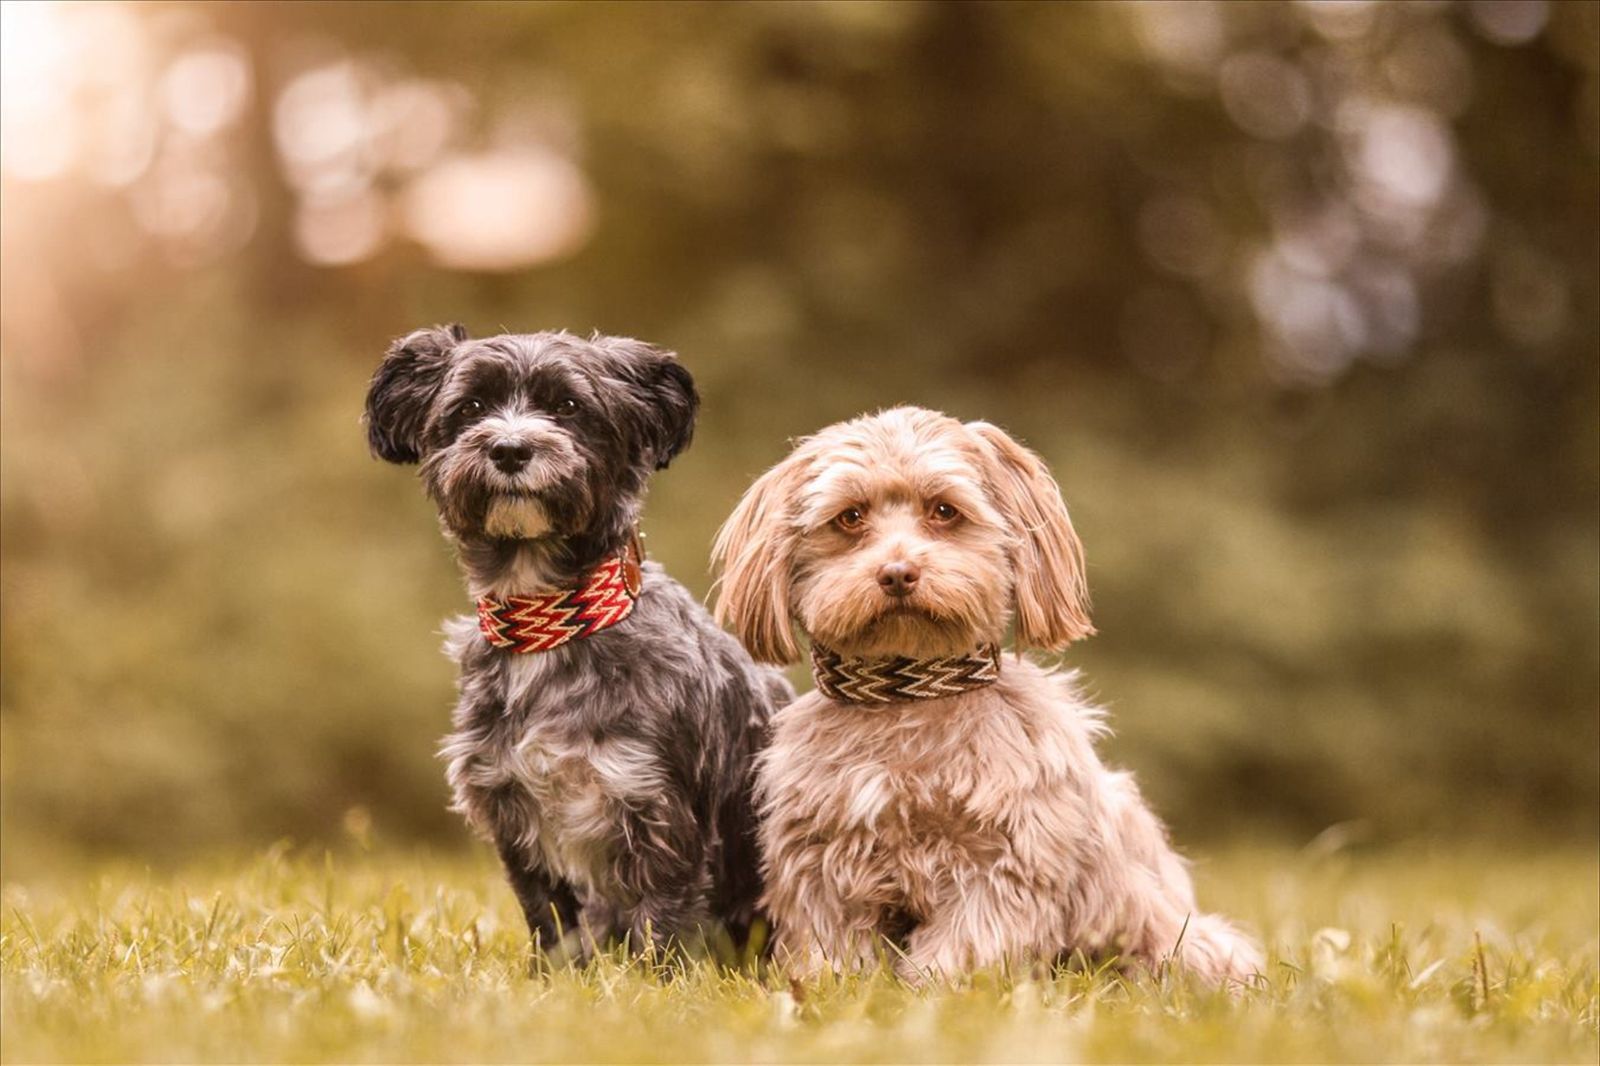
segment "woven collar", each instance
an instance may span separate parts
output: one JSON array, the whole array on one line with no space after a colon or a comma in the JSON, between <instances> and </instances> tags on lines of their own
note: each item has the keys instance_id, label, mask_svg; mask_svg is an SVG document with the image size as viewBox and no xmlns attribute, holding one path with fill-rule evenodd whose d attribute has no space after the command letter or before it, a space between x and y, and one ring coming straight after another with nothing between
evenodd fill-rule
<instances>
[{"instance_id":1,"label":"woven collar","mask_svg":"<svg viewBox=\"0 0 1600 1066\"><path fill-rule=\"evenodd\" d=\"M876 660L847 658L813 643L811 651L814 678L818 689L829 697L839 701L866 704L885 704L898 701L939 698L956 695L988 686L999 679L999 648L995 645L984 645L971 654L925 659L904 657Z\"/></svg>"},{"instance_id":2,"label":"woven collar","mask_svg":"<svg viewBox=\"0 0 1600 1066\"><path fill-rule=\"evenodd\" d=\"M476 602L480 630L492 646L518 653L546 651L618 624L631 614L641 590L640 560L642 555L636 541L590 573L581 587L534 597L481 598Z\"/></svg>"}]
</instances>

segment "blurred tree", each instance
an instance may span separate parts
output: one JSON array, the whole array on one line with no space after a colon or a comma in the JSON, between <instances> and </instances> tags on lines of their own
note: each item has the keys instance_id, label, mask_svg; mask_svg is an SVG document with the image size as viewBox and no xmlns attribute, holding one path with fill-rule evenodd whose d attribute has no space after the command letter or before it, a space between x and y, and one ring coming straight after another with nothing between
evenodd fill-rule
<instances>
[{"instance_id":1,"label":"blurred tree","mask_svg":"<svg viewBox=\"0 0 1600 1066\"><path fill-rule=\"evenodd\" d=\"M708 396L698 447L660 481L649 514L653 551L694 581L716 522L788 436L865 408L917 401L1010 424L1053 460L1088 540L1103 634L1076 654L1118 710L1118 750L1187 833L1241 826L1304 834L1356 817L1392 834L1439 828L1595 833L1600 784L1600 6L1584 3L1129 4L4 4L0 241L0 473L0 692L7 862L62 846L179 854L220 841L333 836L347 806L371 807L380 835L456 838L427 748L442 728L450 671L432 648L435 620L463 602L416 486L365 461L356 420L365 378L387 338L421 322L461 319L478 331L566 326L645 335L683 350Z\"/></svg>"}]
</instances>

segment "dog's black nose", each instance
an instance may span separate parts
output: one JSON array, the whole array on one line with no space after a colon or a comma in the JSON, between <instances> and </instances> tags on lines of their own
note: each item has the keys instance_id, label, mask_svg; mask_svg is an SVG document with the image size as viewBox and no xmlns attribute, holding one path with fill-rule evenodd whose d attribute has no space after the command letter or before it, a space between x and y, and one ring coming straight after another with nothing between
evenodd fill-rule
<instances>
[{"instance_id":1,"label":"dog's black nose","mask_svg":"<svg viewBox=\"0 0 1600 1066\"><path fill-rule=\"evenodd\" d=\"M507 473L514 473L526 466L533 456L533 447L526 442L514 440L498 440L489 449L490 458L501 471Z\"/></svg>"},{"instance_id":2,"label":"dog's black nose","mask_svg":"<svg viewBox=\"0 0 1600 1066\"><path fill-rule=\"evenodd\" d=\"M911 563L902 561L897 561L882 565L877 572L877 580L884 593L894 597L905 597L911 593L920 577L920 569Z\"/></svg>"}]
</instances>

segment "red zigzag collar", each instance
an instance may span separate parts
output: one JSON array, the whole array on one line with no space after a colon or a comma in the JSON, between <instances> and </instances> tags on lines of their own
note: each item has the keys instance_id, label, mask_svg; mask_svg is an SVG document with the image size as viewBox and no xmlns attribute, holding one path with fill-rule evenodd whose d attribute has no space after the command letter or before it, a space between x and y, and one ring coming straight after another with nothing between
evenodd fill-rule
<instances>
[{"instance_id":1,"label":"red zigzag collar","mask_svg":"<svg viewBox=\"0 0 1600 1066\"><path fill-rule=\"evenodd\" d=\"M476 604L480 630L492 646L517 653L547 651L618 624L631 614L641 590L640 562L643 555L636 543L630 543L625 550L590 573L581 587L534 597L479 598Z\"/></svg>"}]
</instances>

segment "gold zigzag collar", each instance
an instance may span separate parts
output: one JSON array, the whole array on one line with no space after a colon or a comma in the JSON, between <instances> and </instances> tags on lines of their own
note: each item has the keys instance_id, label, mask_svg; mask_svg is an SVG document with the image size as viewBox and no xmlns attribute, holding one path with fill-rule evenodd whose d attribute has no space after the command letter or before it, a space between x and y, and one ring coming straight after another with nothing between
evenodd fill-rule
<instances>
[{"instance_id":1,"label":"gold zigzag collar","mask_svg":"<svg viewBox=\"0 0 1600 1066\"><path fill-rule=\"evenodd\" d=\"M834 700L864 704L885 704L900 701L949 697L991 685L999 679L1000 653L998 645L985 645L966 655L920 659L907 657L873 660L847 658L813 643L811 650L813 674L818 690Z\"/></svg>"}]
</instances>

